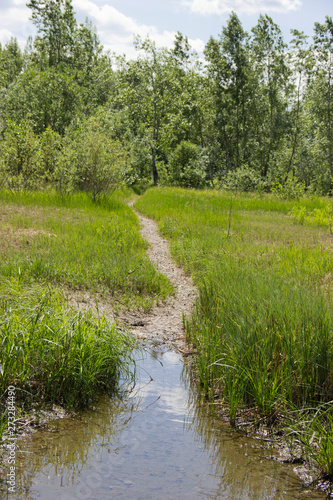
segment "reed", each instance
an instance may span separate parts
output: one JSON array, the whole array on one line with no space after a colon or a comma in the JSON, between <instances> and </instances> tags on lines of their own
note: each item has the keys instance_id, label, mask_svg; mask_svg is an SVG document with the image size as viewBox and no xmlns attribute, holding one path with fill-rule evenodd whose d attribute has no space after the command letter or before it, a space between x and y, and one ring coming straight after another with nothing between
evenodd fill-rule
<instances>
[{"instance_id":1,"label":"reed","mask_svg":"<svg viewBox=\"0 0 333 500\"><path fill-rule=\"evenodd\" d=\"M107 322L104 317L99 319L90 311L83 313L75 311L69 307L62 291L40 283L25 283L21 278L0 278L0 343L1 347L0 412L2 419L2 432L6 426L6 404L8 387L15 387L17 409L24 412L36 408L52 407L53 402L68 408L79 408L89 405L97 396L102 389L111 393L116 390L120 374L128 370L131 362L130 355L133 344L131 338L117 331L116 326Z\"/></svg>"}]
</instances>

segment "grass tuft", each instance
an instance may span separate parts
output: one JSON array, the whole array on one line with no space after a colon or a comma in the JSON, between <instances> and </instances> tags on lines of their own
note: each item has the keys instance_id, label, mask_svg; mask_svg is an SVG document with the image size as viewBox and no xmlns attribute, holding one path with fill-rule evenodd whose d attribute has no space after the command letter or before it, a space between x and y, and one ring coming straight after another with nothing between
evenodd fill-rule
<instances>
[{"instance_id":1,"label":"grass tuft","mask_svg":"<svg viewBox=\"0 0 333 500\"><path fill-rule=\"evenodd\" d=\"M117 331L115 326L108 323L105 318L97 319L92 312L80 313L70 308L62 292L40 283L26 284L19 278L0 278L0 318L1 372L0 385L2 422L6 420L6 396L8 387L12 386L16 387L16 404L24 411L28 411L35 407L39 408L57 403L67 408L80 408L88 405L103 389L112 392L116 390L120 373L128 368L130 361L130 353L134 341Z\"/></svg>"}]
</instances>

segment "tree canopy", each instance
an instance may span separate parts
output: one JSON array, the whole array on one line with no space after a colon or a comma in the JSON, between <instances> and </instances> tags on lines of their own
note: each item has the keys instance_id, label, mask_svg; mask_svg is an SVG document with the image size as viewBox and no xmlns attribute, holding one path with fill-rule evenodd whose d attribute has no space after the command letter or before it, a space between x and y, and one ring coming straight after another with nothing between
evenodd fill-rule
<instances>
[{"instance_id":1,"label":"tree canopy","mask_svg":"<svg viewBox=\"0 0 333 500\"><path fill-rule=\"evenodd\" d=\"M34 179L53 181L41 151L47 137L57 137L53 152L58 171L65 164L63 151L68 151L69 143L79 152L78 140L90 140L94 135L91 124L96 123L96 143L100 145L100 158L106 158L102 140L109 141L126 166L121 176L129 183L144 182L178 184L197 187L208 185L229 187L236 185L269 191L274 185L288 182L303 183L308 191L329 194L332 188L333 166L333 21L328 15L323 22L315 22L312 42L300 31L292 30L293 37L289 45L285 43L279 26L267 15L261 15L250 32L245 31L238 16L232 11L218 38L211 37L207 42L203 60L192 50L187 37L178 31L175 35L173 48L159 47L149 38L135 37L136 58L128 60L123 56L110 54L104 51L95 28L89 20L78 25L71 0L30 0L31 18L37 29L36 38L27 40L27 49L23 52L14 38L0 48L1 174L13 187L18 178L11 165L16 161L13 147L15 135L30 145L34 141L36 167L25 172L38 172Z\"/></svg>"}]
</instances>

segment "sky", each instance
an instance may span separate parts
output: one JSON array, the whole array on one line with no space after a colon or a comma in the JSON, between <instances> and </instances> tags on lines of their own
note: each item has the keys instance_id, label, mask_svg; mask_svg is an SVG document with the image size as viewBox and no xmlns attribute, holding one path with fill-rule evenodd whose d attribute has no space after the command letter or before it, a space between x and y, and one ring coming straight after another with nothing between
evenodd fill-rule
<instances>
[{"instance_id":1,"label":"sky","mask_svg":"<svg viewBox=\"0 0 333 500\"><path fill-rule=\"evenodd\" d=\"M290 40L290 29L297 29L312 37L314 22L324 23L326 15L333 17L333 0L72 0L77 22L82 23L88 17L96 27L101 42L106 50L125 55L129 58L135 57L136 52L133 46L133 35L138 34L145 38L147 34L159 46L171 47L177 30L188 37L192 48L201 54L210 36L217 37L226 25L231 11L236 12L245 30L249 32L257 23L260 14L268 14L282 31L286 42ZM35 36L35 28L30 20L31 10L26 6L27 0L0 0L0 43L4 44L12 37L16 37L23 50L29 35Z\"/></svg>"}]
</instances>

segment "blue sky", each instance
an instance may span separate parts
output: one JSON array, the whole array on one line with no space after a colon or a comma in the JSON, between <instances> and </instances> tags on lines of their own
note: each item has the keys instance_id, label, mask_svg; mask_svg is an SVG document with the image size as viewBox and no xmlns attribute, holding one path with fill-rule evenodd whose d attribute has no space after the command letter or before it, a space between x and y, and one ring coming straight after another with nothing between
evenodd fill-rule
<instances>
[{"instance_id":1,"label":"blue sky","mask_svg":"<svg viewBox=\"0 0 333 500\"><path fill-rule=\"evenodd\" d=\"M248 31L256 25L260 13L267 13L282 30L286 41L290 40L290 28L296 28L312 37L314 22L324 22L326 14L333 17L333 0L72 0L77 19L81 23L87 17L95 24L102 43L106 49L132 57L135 53L133 46L133 34L139 34L144 37L148 34L158 45L171 46L176 32L179 31L188 36L193 48L200 53L211 35L216 37L225 25L232 10L236 12L242 22L244 29ZM23 48L29 34L34 35L34 27L29 19L31 12L25 5L27 0L0 0L0 43L6 43L11 36L15 36Z\"/></svg>"}]
</instances>

